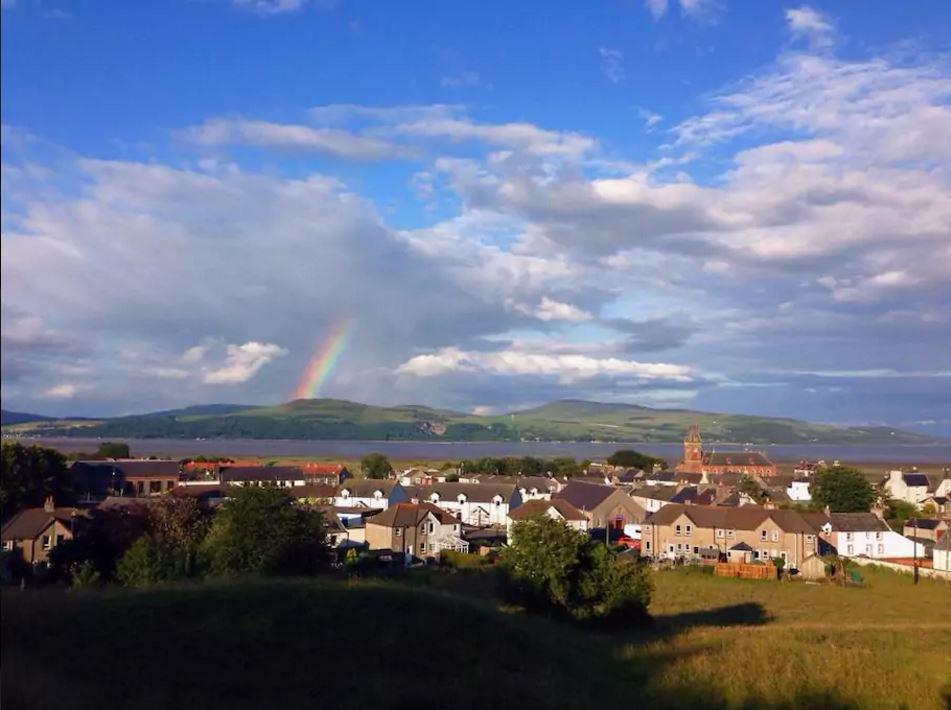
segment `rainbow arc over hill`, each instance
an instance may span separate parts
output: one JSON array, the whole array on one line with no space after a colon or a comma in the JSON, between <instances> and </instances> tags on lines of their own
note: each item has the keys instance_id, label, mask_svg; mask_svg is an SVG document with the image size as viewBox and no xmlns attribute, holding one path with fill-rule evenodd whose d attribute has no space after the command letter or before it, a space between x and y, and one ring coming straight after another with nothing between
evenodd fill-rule
<instances>
[{"instance_id":1,"label":"rainbow arc over hill","mask_svg":"<svg viewBox=\"0 0 951 710\"><path fill-rule=\"evenodd\" d=\"M328 378L337 363L340 356L345 349L353 330L354 319L346 319L335 325L313 353L302 373L298 383L292 395L292 399L314 398L319 396L321 388Z\"/></svg>"}]
</instances>

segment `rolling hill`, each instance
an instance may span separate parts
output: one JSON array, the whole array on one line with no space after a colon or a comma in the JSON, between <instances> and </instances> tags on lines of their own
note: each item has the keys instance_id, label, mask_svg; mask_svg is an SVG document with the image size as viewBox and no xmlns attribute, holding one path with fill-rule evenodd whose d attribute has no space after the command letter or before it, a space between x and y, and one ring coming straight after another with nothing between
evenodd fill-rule
<instances>
[{"instance_id":1,"label":"rolling hill","mask_svg":"<svg viewBox=\"0 0 951 710\"><path fill-rule=\"evenodd\" d=\"M563 399L540 407L496 416L479 416L415 405L384 407L332 399L306 399L273 406L207 405L140 415L98 419L40 419L3 425L4 434L135 438L272 438L331 440L538 441L679 442L689 424L699 424L707 441L756 444L843 443L926 443L934 439L917 434L880 427L845 428L790 419L653 408L634 405Z\"/></svg>"}]
</instances>

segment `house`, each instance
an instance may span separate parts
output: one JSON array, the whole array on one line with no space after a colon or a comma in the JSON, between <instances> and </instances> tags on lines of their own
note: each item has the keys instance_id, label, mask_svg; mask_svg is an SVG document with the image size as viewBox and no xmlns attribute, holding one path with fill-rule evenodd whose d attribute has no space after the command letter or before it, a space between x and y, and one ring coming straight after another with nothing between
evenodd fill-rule
<instances>
[{"instance_id":1,"label":"house","mask_svg":"<svg viewBox=\"0 0 951 710\"><path fill-rule=\"evenodd\" d=\"M938 541L945 536L949 528L949 524L947 520L924 518L911 518L905 521L903 531L903 535L910 538L919 538L923 540L928 540L933 543Z\"/></svg>"},{"instance_id":2,"label":"house","mask_svg":"<svg viewBox=\"0 0 951 710\"><path fill-rule=\"evenodd\" d=\"M618 532L624 532L626 526L633 526L626 534L640 532L637 528L647 515L645 509L634 500L625 490L620 488L589 483L580 483L572 480L566 487L553 496L552 500L565 500L584 513L589 520L589 529L604 528L608 527Z\"/></svg>"},{"instance_id":3,"label":"house","mask_svg":"<svg viewBox=\"0 0 951 710\"><path fill-rule=\"evenodd\" d=\"M303 487L308 483L302 469L295 466L266 466L262 465L242 466L220 466L218 474L219 483L230 485L249 486L270 486L284 488Z\"/></svg>"},{"instance_id":4,"label":"house","mask_svg":"<svg viewBox=\"0 0 951 710\"><path fill-rule=\"evenodd\" d=\"M385 510L393 503L408 501L409 497L404 486L395 480L387 479L350 479L337 488L333 501L334 506L341 507L360 507L372 509Z\"/></svg>"},{"instance_id":5,"label":"house","mask_svg":"<svg viewBox=\"0 0 951 710\"><path fill-rule=\"evenodd\" d=\"M776 467L763 452L751 452L747 451L729 452L703 451L699 427L693 425L689 427L683 443L684 451L684 458L677 467L678 471L690 473L713 474L731 472L760 477L768 477L776 475L777 471Z\"/></svg>"},{"instance_id":6,"label":"house","mask_svg":"<svg viewBox=\"0 0 951 710\"><path fill-rule=\"evenodd\" d=\"M468 552L468 544L461 536L461 523L453 514L427 502L414 503L398 502L378 514L366 519L365 538L371 550L386 549L422 558L437 556L444 549Z\"/></svg>"},{"instance_id":7,"label":"house","mask_svg":"<svg viewBox=\"0 0 951 710\"><path fill-rule=\"evenodd\" d=\"M926 552L925 546L891 530L882 518L873 513L831 513L822 527L822 537L833 546L839 556L848 557L862 556L876 559L924 557Z\"/></svg>"},{"instance_id":8,"label":"house","mask_svg":"<svg viewBox=\"0 0 951 710\"><path fill-rule=\"evenodd\" d=\"M491 525L506 526L509 512L522 504L521 491L513 484L477 483L438 483L433 485L416 487L406 492L413 502L428 502L452 513L463 523L480 527Z\"/></svg>"},{"instance_id":9,"label":"house","mask_svg":"<svg viewBox=\"0 0 951 710\"><path fill-rule=\"evenodd\" d=\"M732 561L743 559L765 561L781 556L789 568L795 568L810 555L819 554L821 525L826 519L824 515L756 506L744 506L739 508L670 504L651 514L642 525L641 555L671 559L698 559L703 549L717 548L724 557Z\"/></svg>"},{"instance_id":10,"label":"house","mask_svg":"<svg viewBox=\"0 0 951 710\"><path fill-rule=\"evenodd\" d=\"M337 487L352 476L346 467L340 464L318 463L307 462L301 467L306 483L314 485L324 485Z\"/></svg>"},{"instance_id":11,"label":"house","mask_svg":"<svg viewBox=\"0 0 951 710\"><path fill-rule=\"evenodd\" d=\"M808 478L802 477L797 477L789 481L786 487L786 494L791 501L798 502L807 502L812 500L811 493L811 482Z\"/></svg>"},{"instance_id":12,"label":"house","mask_svg":"<svg viewBox=\"0 0 951 710\"><path fill-rule=\"evenodd\" d=\"M940 571L951 572L951 535L944 535L940 541L934 546L933 553L933 568Z\"/></svg>"},{"instance_id":13,"label":"house","mask_svg":"<svg viewBox=\"0 0 951 710\"><path fill-rule=\"evenodd\" d=\"M892 470L882 485L890 498L906 502L917 506L925 501L929 496L931 484L926 474L915 472L906 473L900 470Z\"/></svg>"},{"instance_id":14,"label":"house","mask_svg":"<svg viewBox=\"0 0 951 710\"><path fill-rule=\"evenodd\" d=\"M484 483L514 485L518 488L523 501L534 500L550 500L552 495L560 490L562 485L557 479L545 476L513 476L491 475L481 475L470 478L470 482L477 483Z\"/></svg>"},{"instance_id":15,"label":"house","mask_svg":"<svg viewBox=\"0 0 951 710\"><path fill-rule=\"evenodd\" d=\"M511 531L514 523L531 519L536 517L545 516L565 522L569 527L579 531L588 531L588 519L586 515L566 500L557 498L553 500L543 500L537 499L527 501L508 513L507 532L508 540L511 541Z\"/></svg>"},{"instance_id":16,"label":"house","mask_svg":"<svg viewBox=\"0 0 951 710\"><path fill-rule=\"evenodd\" d=\"M140 496L161 495L170 491L181 483L181 466L177 460L163 460L123 459L106 461L78 461L69 468L77 490L92 497L104 495L111 490L125 495Z\"/></svg>"},{"instance_id":17,"label":"house","mask_svg":"<svg viewBox=\"0 0 951 710\"><path fill-rule=\"evenodd\" d=\"M1 536L3 551L12 552L19 549L25 562L33 565L46 563L51 551L62 542L73 538L75 518L82 514L74 507L56 507L52 497L48 497L42 507L24 509L12 517L3 527Z\"/></svg>"}]
</instances>

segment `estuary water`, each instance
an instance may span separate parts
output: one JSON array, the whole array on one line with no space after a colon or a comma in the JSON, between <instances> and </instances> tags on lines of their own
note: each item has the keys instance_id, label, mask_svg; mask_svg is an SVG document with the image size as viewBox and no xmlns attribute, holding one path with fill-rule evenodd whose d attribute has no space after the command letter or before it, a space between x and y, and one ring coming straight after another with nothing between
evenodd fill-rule
<instances>
[{"instance_id":1,"label":"estuary water","mask_svg":"<svg viewBox=\"0 0 951 710\"><path fill-rule=\"evenodd\" d=\"M379 452L394 460L447 460L474 459L482 457L529 456L544 458L567 456L577 459L602 460L618 449L631 448L672 461L680 460L682 445L674 443L614 442L608 443L573 442L464 442L300 440L270 439L115 439L128 443L133 456L166 456L174 458L202 455L220 455L234 458L246 456L305 456L356 459L372 452ZM773 461L796 461L801 459L852 462L870 462L916 464L951 464L951 442L925 445L776 445L756 446L705 444L706 450L764 450ZM64 437L28 439L24 443L38 443L56 448L67 453L96 450L101 439Z\"/></svg>"}]
</instances>

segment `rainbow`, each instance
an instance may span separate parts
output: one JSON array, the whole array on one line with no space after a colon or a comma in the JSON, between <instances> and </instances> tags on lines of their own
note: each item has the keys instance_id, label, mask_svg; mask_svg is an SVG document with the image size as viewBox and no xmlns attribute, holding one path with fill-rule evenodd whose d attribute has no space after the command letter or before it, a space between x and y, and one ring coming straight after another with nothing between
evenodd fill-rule
<instances>
[{"instance_id":1,"label":"rainbow","mask_svg":"<svg viewBox=\"0 0 951 710\"><path fill-rule=\"evenodd\" d=\"M292 399L298 399L311 398L319 396L320 389L329 376L346 346L352 332L353 320L348 319L339 323L333 327L328 335L319 345L309 360L292 395Z\"/></svg>"}]
</instances>

